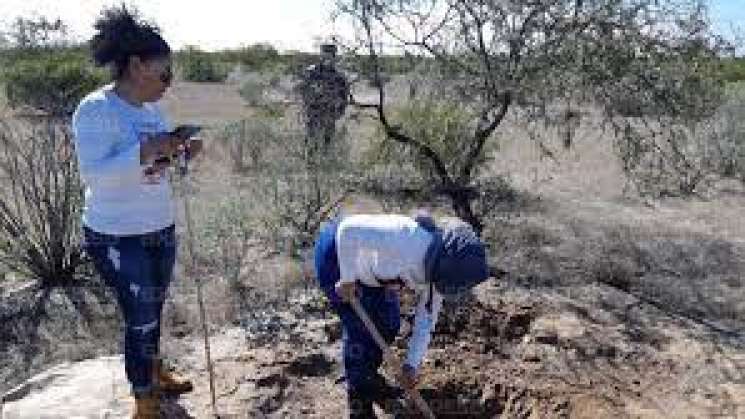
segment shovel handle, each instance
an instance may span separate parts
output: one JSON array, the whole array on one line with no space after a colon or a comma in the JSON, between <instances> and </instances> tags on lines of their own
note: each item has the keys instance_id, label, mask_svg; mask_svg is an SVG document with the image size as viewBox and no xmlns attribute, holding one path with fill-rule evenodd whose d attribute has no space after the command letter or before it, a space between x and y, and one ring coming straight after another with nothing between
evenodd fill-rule
<instances>
[{"instance_id":1,"label":"shovel handle","mask_svg":"<svg viewBox=\"0 0 745 419\"><path fill-rule=\"evenodd\" d=\"M367 329L383 353L386 360L390 362L399 373L403 372L401 364L396 356L388 346L375 325L359 302L358 298L354 298L351 303L352 308L365 325ZM436 418L426 402L421 396L419 392L416 388L412 389L404 388L407 395L420 411L427 419L434 419Z\"/></svg>"}]
</instances>

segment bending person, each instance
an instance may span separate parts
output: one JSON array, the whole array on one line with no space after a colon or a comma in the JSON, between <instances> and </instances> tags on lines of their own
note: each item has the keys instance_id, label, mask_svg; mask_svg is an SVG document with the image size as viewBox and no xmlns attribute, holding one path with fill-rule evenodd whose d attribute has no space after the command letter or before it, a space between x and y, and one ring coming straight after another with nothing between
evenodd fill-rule
<instances>
[{"instance_id":1,"label":"bending person","mask_svg":"<svg viewBox=\"0 0 745 419\"><path fill-rule=\"evenodd\" d=\"M381 403L392 394L378 370L382 362L382 353L348 302L357 297L388 344L393 341L400 328L400 314L399 293L403 287L414 290L417 296L415 319L402 374L398 379L405 388L415 388L418 381L419 369L428 348L444 296L455 295L468 290L489 277L484 247L469 225L459 220L440 228L427 215L414 218L392 214L354 215L328 223L321 231L316 243L314 260L317 280L341 319L343 332L343 356L350 418L374 418L373 402Z\"/></svg>"}]
</instances>

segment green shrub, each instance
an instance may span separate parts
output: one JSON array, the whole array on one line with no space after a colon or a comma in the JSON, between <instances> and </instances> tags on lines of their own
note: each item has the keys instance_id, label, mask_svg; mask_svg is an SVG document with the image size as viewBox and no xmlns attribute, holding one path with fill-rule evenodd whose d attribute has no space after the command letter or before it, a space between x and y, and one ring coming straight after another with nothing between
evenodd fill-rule
<instances>
[{"instance_id":1,"label":"green shrub","mask_svg":"<svg viewBox=\"0 0 745 419\"><path fill-rule=\"evenodd\" d=\"M222 54L228 60L232 62L236 62L253 71L261 71L269 67L276 66L280 60L279 52L271 45L258 43L253 45L245 46L235 50L224 51Z\"/></svg>"},{"instance_id":2,"label":"green shrub","mask_svg":"<svg viewBox=\"0 0 745 419\"><path fill-rule=\"evenodd\" d=\"M745 59L739 58L741 59L735 59L723 60L722 64L721 75L722 79L726 82L733 82L745 81Z\"/></svg>"},{"instance_id":3,"label":"green shrub","mask_svg":"<svg viewBox=\"0 0 745 419\"><path fill-rule=\"evenodd\" d=\"M219 60L212 54L202 51L195 47L187 47L185 50L177 54L177 63L182 79L187 81L196 82L221 82L225 81L228 75L227 65Z\"/></svg>"},{"instance_id":4,"label":"green shrub","mask_svg":"<svg viewBox=\"0 0 745 419\"><path fill-rule=\"evenodd\" d=\"M391 119L394 124L406 127L406 132L412 138L429 147L439 156L449 156L443 161L449 174L459 174L466 162L468 148L466 146L473 131L471 127L472 116L468 110L459 103L430 97L420 99L408 101L401 105L391 109ZM381 132L377 143L370 150L365 158L368 163L384 162L396 166L401 170L413 170L413 175L425 184L437 183L438 179L430 160L423 157L411 147L408 147L389 139ZM484 149L480 158L483 163L488 150ZM482 165L477 163L477 167Z\"/></svg>"},{"instance_id":5,"label":"green shrub","mask_svg":"<svg viewBox=\"0 0 745 419\"><path fill-rule=\"evenodd\" d=\"M95 68L78 54L59 52L55 52L48 55L31 56L11 62L2 72L2 80L5 86L5 94L9 107L16 108L25 106L42 111L54 116L66 116L71 115L80 100L88 93L106 82L107 76L104 71Z\"/></svg>"},{"instance_id":6,"label":"green shrub","mask_svg":"<svg viewBox=\"0 0 745 419\"><path fill-rule=\"evenodd\" d=\"M267 81L260 77L248 76L241 83L239 90L240 95L247 105L254 107L259 107L265 103L265 98L269 85Z\"/></svg>"}]
</instances>

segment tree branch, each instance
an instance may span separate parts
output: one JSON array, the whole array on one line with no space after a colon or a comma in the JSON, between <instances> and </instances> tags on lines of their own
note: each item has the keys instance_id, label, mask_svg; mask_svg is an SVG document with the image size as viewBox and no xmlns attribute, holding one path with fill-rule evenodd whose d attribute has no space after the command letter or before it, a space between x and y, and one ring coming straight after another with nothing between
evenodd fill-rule
<instances>
[{"instance_id":1,"label":"tree branch","mask_svg":"<svg viewBox=\"0 0 745 419\"><path fill-rule=\"evenodd\" d=\"M440 157L427 145L419 142L402 132L400 128L390 124L385 111L385 90L381 78L380 62L374 44L374 37L372 31L372 25L370 17L370 11L371 5L375 2L368 2L363 5L362 14L359 21L363 25L367 39L367 45L370 59L372 63L373 71L373 83L378 91L378 104L366 107L376 110L378 118L388 138L413 147L423 156L430 160L436 172L444 184L449 186L453 184L452 179Z\"/></svg>"},{"instance_id":2,"label":"tree branch","mask_svg":"<svg viewBox=\"0 0 745 419\"><path fill-rule=\"evenodd\" d=\"M484 122L488 125L476 129L474 145L470 149L465 161L460 177L461 181L470 179L474 168L482 151L486 141L504 119L512 102L512 93L508 91L502 94L501 101L499 105L499 109L492 117L489 121L489 114L493 112L494 106L485 110L479 123L480 127Z\"/></svg>"}]
</instances>

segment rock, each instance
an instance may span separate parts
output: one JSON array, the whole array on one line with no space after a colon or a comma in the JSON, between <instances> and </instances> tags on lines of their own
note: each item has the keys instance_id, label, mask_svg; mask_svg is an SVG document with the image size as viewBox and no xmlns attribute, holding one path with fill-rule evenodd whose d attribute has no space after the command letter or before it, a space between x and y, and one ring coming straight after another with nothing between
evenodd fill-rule
<instances>
[{"instance_id":1,"label":"rock","mask_svg":"<svg viewBox=\"0 0 745 419\"><path fill-rule=\"evenodd\" d=\"M59 365L35 376L7 393L3 397L2 417L6 419L45 418L124 418L131 414L132 403L129 384L125 376L122 356L112 356Z\"/></svg>"}]
</instances>

